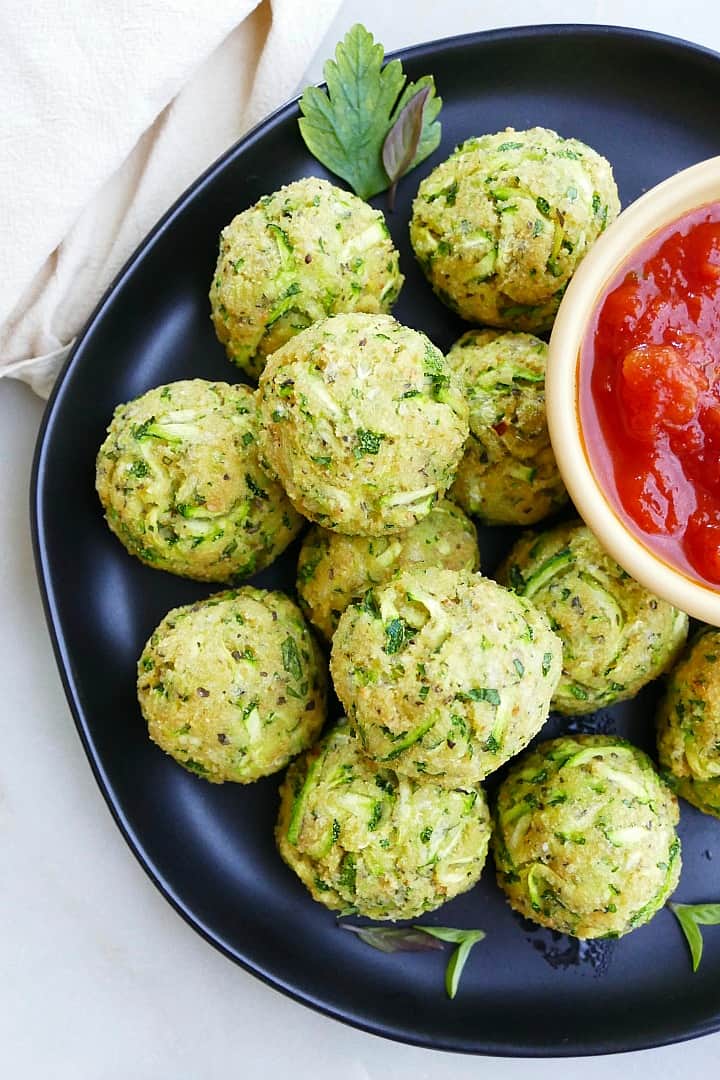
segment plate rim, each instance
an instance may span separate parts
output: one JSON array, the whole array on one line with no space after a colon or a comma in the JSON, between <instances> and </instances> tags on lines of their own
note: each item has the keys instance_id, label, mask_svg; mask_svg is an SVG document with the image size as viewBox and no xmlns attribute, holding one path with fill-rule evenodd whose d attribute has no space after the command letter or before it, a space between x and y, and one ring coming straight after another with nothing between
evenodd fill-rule
<instances>
[{"instance_id":1,"label":"plate rim","mask_svg":"<svg viewBox=\"0 0 720 1080\"><path fill-rule=\"evenodd\" d=\"M65 697L90 768L105 803L128 848L149 879L183 921L226 958L286 997L323 1015L374 1036L425 1049L469 1055L532 1059L607 1056L682 1043L720 1031L720 1007L715 1018L677 1029L669 1029L661 1039L627 1038L615 1045L583 1045L580 1039L550 1046L524 1044L517 1046L454 1037L424 1037L408 1032L391 1023L369 1022L349 1008L337 1007L289 983L233 949L180 899L148 854L138 833L133 829L113 793L91 733L74 680L70 653L65 641L50 570L44 522L45 472L47 449L68 378L97 323L140 260L164 234L189 201L194 200L235 155L240 154L295 113L302 91L268 114L222 153L179 195L135 248L101 297L74 342L48 398L34 448L29 494L31 534L35 570L45 619ZM415 60L451 50L518 39L605 36L642 43L654 43L683 54L693 54L720 68L720 52L683 38L635 27L588 23L549 23L496 28L440 38L387 52L385 59Z\"/></svg>"}]
</instances>

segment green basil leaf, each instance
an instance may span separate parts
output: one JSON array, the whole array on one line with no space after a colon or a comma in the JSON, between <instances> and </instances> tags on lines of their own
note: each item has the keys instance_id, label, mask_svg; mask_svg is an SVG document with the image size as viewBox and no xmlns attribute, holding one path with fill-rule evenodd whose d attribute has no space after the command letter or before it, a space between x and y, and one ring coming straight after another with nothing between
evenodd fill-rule
<instances>
[{"instance_id":1,"label":"green basil leaf","mask_svg":"<svg viewBox=\"0 0 720 1080\"><path fill-rule=\"evenodd\" d=\"M697 971L701 961L703 950L703 939L698 925L720 925L720 903L685 904L679 903L669 903L669 907L676 917L687 941L691 956L693 972Z\"/></svg>"},{"instance_id":2,"label":"green basil leaf","mask_svg":"<svg viewBox=\"0 0 720 1080\"><path fill-rule=\"evenodd\" d=\"M486 936L482 931L478 931L474 936L469 935L455 949L451 957L446 970L445 986L449 999L455 999L460 979L471 950L476 943Z\"/></svg>"},{"instance_id":3,"label":"green basil leaf","mask_svg":"<svg viewBox=\"0 0 720 1080\"><path fill-rule=\"evenodd\" d=\"M443 943L456 944L447 966L445 976L445 988L450 1000L455 998L463 970L473 946L486 936L484 931L417 925L403 928L368 926L361 927L339 922L339 927L355 934L365 943L383 952L390 953L401 951L424 951L443 948Z\"/></svg>"},{"instance_id":4,"label":"green basil leaf","mask_svg":"<svg viewBox=\"0 0 720 1080\"><path fill-rule=\"evenodd\" d=\"M446 991L450 999L454 999L456 995L462 973L473 946L486 937L483 930L466 930L443 927L416 927L443 941L457 944L457 948L453 951L447 966L445 978Z\"/></svg>"},{"instance_id":5,"label":"green basil leaf","mask_svg":"<svg viewBox=\"0 0 720 1080\"><path fill-rule=\"evenodd\" d=\"M675 905L684 908L691 912L695 922L702 925L720 925L720 903L702 903L704 904L684 905Z\"/></svg>"}]
</instances>

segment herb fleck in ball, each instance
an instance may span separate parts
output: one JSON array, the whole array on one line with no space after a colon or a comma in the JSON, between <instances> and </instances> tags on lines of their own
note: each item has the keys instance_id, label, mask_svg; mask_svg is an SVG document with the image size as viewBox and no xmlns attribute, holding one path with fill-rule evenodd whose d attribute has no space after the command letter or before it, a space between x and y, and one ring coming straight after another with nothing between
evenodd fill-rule
<instances>
[{"instance_id":1,"label":"herb fleck in ball","mask_svg":"<svg viewBox=\"0 0 720 1080\"><path fill-rule=\"evenodd\" d=\"M720 630L705 628L692 642L681 660L671 673L658 716L658 752L661 765L667 770L677 793L703 812L720 818Z\"/></svg>"},{"instance_id":2,"label":"herb fleck in ball","mask_svg":"<svg viewBox=\"0 0 720 1080\"><path fill-rule=\"evenodd\" d=\"M445 787L426 779L422 783L399 775L390 767L381 767L368 760L346 723L339 724L317 745L291 765L281 789L281 804L276 836L281 855L317 900L332 909L353 912L373 919L413 919L471 888L479 880L486 858L490 833L489 812L481 787Z\"/></svg>"},{"instance_id":3,"label":"herb fleck in ball","mask_svg":"<svg viewBox=\"0 0 720 1080\"><path fill-rule=\"evenodd\" d=\"M259 464L257 444L258 428L255 395L248 387L197 380L178 381L152 390L117 408L97 458L96 486L109 525L130 553L149 565L200 581L233 582L267 567L299 532L302 522L280 485Z\"/></svg>"},{"instance_id":4,"label":"herb fleck in ball","mask_svg":"<svg viewBox=\"0 0 720 1080\"><path fill-rule=\"evenodd\" d=\"M498 792L493 843L499 883L515 911L540 924L580 938L618 937L647 922L662 907L677 885L681 866L680 843L675 830L679 815L676 798L654 769L648 755L618 737L601 735L571 736L546 741L514 763Z\"/></svg>"},{"instance_id":5,"label":"herb fleck in ball","mask_svg":"<svg viewBox=\"0 0 720 1080\"><path fill-rule=\"evenodd\" d=\"M268 468L278 476L297 510L321 526L351 535L372 536L403 531L428 514L451 484L468 433L467 406L442 354L423 334L403 326L387 315L337 315L305 330L272 355L260 381L261 448Z\"/></svg>"},{"instance_id":6,"label":"herb fleck in ball","mask_svg":"<svg viewBox=\"0 0 720 1080\"><path fill-rule=\"evenodd\" d=\"M517 542L498 571L498 580L532 602L546 617L563 642L563 673L553 699L553 709L567 715L583 714L634 697L641 688L670 668L684 645L688 629L688 616L648 592L607 555L591 532L579 523L567 523L538 534L529 533Z\"/></svg>"},{"instance_id":7,"label":"herb fleck in ball","mask_svg":"<svg viewBox=\"0 0 720 1080\"><path fill-rule=\"evenodd\" d=\"M482 330L467 332L450 350L446 360L457 375L466 395L470 410L470 436L450 494L469 513L490 525L526 525L535 523L557 510L568 500L550 443L545 410L545 375L547 344L530 334Z\"/></svg>"},{"instance_id":8,"label":"herb fleck in ball","mask_svg":"<svg viewBox=\"0 0 720 1080\"><path fill-rule=\"evenodd\" d=\"M405 775L453 784L475 784L523 749L544 723L561 669L561 644L545 619L532 605L477 574L435 569L402 571L387 584L368 593L361 604L351 605L341 618L333 640L331 669L336 691L369 756Z\"/></svg>"},{"instance_id":9,"label":"herb fleck in ball","mask_svg":"<svg viewBox=\"0 0 720 1080\"><path fill-rule=\"evenodd\" d=\"M325 718L326 678L324 660L298 608L285 594L246 587L215 594L206 600L170 611L155 629L138 662L138 697L151 739L183 767L212 782L234 781L246 784L279 770L317 738Z\"/></svg>"},{"instance_id":10,"label":"herb fleck in ball","mask_svg":"<svg viewBox=\"0 0 720 1080\"><path fill-rule=\"evenodd\" d=\"M522 131L508 130L467 140L420 184L410 227L411 243L421 266L437 295L464 319L479 324L540 333L549 329L567 284L592 243L619 212L619 201L611 167L605 158L577 139L566 139L544 127Z\"/></svg>"},{"instance_id":11,"label":"herb fleck in ball","mask_svg":"<svg viewBox=\"0 0 720 1080\"><path fill-rule=\"evenodd\" d=\"M301 330L333 313L355 311L373 313L390 312L403 283L399 260L382 214L354 195L318 178L310 177L293 182L236 216L221 233L219 257L210 292L212 318L218 338L225 345L228 357L252 377L259 377L268 355Z\"/></svg>"},{"instance_id":12,"label":"herb fleck in ball","mask_svg":"<svg viewBox=\"0 0 720 1080\"><path fill-rule=\"evenodd\" d=\"M349 537L317 527L310 529L303 542L298 561L297 588L301 604L312 622L328 640L332 638L341 615L352 601L362 597L371 588L387 581L399 570L433 566L457 570L476 570L480 562L475 528L460 508L447 500L441 500L429 514L406 532L382 537Z\"/></svg>"}]
</instances>

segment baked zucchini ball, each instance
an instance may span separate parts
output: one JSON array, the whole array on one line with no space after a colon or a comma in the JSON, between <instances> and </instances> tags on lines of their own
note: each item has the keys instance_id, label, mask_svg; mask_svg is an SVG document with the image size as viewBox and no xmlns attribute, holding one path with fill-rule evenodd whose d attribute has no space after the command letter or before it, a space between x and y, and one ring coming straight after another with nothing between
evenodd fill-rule
<instances>
[{"instance_id":1,"label":"baked zucchini ball","mask_svg":"<svg viewBox=\"0 0 720 1080\"><path fill-rule=\"evenodd\" d=\"M468 433L467 406L441 352L421 333L401 325L390 316L353 314L334 316L303 331L272 355L260 381L261 446L267 466L278 476L297 510L324 527L351 535L374 536L408 529L428 513L451 484Z\"/></svg>"},{"instance_id":2,"label":"baked zucchini ball","mask_svg":"<svg viewBox=\"0 0 720 1080\"><path fill-rule=\"evenodd\" d=\"M648 592L607 555L591 532L583 524L570 522L538 534L529 533L515 544L497 573L498 580L532 602L546 617L563 642L563 672L552 702L553 709L565 715L581 715L633 697L641 688L671 667L684 644L688 629L688 616Z\"/></svg>"},{"instance_id":3,"label":"baked zucchini ball","mask_svg":"<svg viewBox=\"0 0 720 1080\"><path fill-rule=\"evenodd\" d=\"M529 334L476 329L463 335L448 353L447 361L457 376L470 408L470 434L451 492L452 497L469 513L490 525L526 525L535 523L560 508L568 500L550 443L545 410L545 376L547 344Z\"/></svg>"},{"instance_id":4,"label":"baked zucchini ball","mask_svg":"<svg viewBox=\"0 0 720 1080\"><path fill-rule=\"evenodd\" d=\"M215 594L206 600L169 611L149 639L138 662L138 697L151 739L185 768L214 783L229 781L248 783L279 770L315 740L325 719L326 673L322 656L297 606L285 594L246 587Z\"/></svg>"},{"instance_id":5,"label":"baked zucchini ball","mask_svg":"<svg viewBox=\"0 0 720 1080\"><path fill-rule=\"evenodd\" d=\"M308 888L313 897L330 908L377 919L410 919L432 910L471 887L479 880L486 858L490 833L489 815L483 790L478 787L446 787L427 781L419 783L369 761L346 723L340 723L317 745L292 764L281 787L281 802L276 834L280 854Z\"/></svg>"},{"instance_id":6,"label":"baked zucchini ball","mask_svg":"<svg viewBox=\"0 0 720 1080\"><path fill-rule=\"evenodd\" d=\"M110 527L130 553L148 565L200 581L233 582L267 567L299 532L302 522L280 485L260 467L257 444L258 426L255 396L248 387L196 380L180 381L156 388L117 408L97 458L96 487Z\"/></svg>"},{"instance_id":7,"label":"baked zucchini ball","mask_svg":"<svg viewBox=\"0 0 720 1080\"><path fill-rule=\"evenodd\" d=\"M351 605L341 618L333 640L331 669L336 691L369 756L404 775L437 780L447 785L477 783L525 747L547 718L551 698L561 672L561 643L544 618L532 605L477 574L437 569L402 571L387 585L367 593L361 604Z\"/></svg>"},{"instance_id":8,"label":"baked zucchini ball","mask_svg":"<svg viewBox=\"0 0 720 1080\"><path fill-rule=\"evenodd\" d=\"M404 280L399 268L399 254L394 247L382 213L354 195L320 179L311 177L293 182L236 216L221 233L219 257L210 292L212 318L219 340L225 345L228 357L254 379L260 375L267 356L298 332L315 322L335 313L354 311L377 313L390 312Z\"/></svg>"},{"instance_id":9,"label":"baked zucchini ball","mask_svg":"<svg viewBox=\"0 0 720 1080\"><path fill-rule=\"evenodd\" d=\"M315 526L308 532L301 547L298 564L297 589L302 609L327 640L332 638L341 615L352 601L363 597L368 590L389 580L397 570L427 567L475 571L479 565L479 554L475 527L458 506L446 500L440 500L427 516L405 532L383 537L350 537Z\"/></svg>"},{"instance_id":10,"label":"baked zucchini ball","mask_svg":"<svg viewBox=\"0 0 720 1080\"><path fill-rule=\"evenodd\" d=\"M603 735L567 736L542 743L515 762L498 791L493 838L493 846L499 882L513 908L532 921L578 938L618 937L647 922L666 901L677 885L681 867L680 842L675 830L679 817L676 799L645 753L618 737Z\"/></svg>"},{"instance_id":11,"label":"baked zucchini ball","mask_svg":"<svg viewBox=\"0 0 720 1080\"><path fill-rule=\"evenodd\" d=\"M540 332L549 330L567 284L592 243L620 211L619 198L609 162L577 139L566 139L544 127L522 131L508 130L467 140L421 183L414 204L409 238L423 270L439 298L467 321L503 328Z\"/></svg>"},{"instance_id":12,"label":"baked zucchini ball","mask_svg":"<svg viewBox=\"0 0 720 1080\"><path fill-rule=\"evenodd\" d=\"M658 715L658 752L661 765L667 770L675 791L703 812L720 818L720 630L707 628L690 645L680 662L672 671Z\"/></svg>"}]
</instances>

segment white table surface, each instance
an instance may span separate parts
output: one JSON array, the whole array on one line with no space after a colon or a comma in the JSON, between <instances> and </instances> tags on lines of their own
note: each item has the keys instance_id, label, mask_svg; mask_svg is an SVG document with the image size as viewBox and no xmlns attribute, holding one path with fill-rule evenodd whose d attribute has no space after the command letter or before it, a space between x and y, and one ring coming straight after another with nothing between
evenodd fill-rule
<instances>
[{"instance_id":1,"label":"white table surface","mask_svg":"<svg viewBox=\"0 0 720 1080\"><path fill-rule=\"evenodd\" d=\"M88 768L57 675L35 581L27 509L31 456L44 405L24 385L0 380L0 485L4 526L0 542L0 680L4 699L0 764L0 1074L11 1080L128 1080L237 1078L271 1080L289 1075L316 1080L446 1080L490 1075L494 1080L608 1078L621 1072L637 1079L716 1076L720 1035L673 1047L613 1058L538 1062L472 1059L393 1044L331 1021L281 996L223 958L186 926L145 877L113 823ZM351 23L361 19L389 49L429 39L502 25L581 21L634 25L688 37L720 50L720 7L712 0L557 2L542 0L347 0L307 75L319 80L322 62Z\"/></svg>"}]
</instances>

